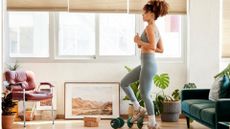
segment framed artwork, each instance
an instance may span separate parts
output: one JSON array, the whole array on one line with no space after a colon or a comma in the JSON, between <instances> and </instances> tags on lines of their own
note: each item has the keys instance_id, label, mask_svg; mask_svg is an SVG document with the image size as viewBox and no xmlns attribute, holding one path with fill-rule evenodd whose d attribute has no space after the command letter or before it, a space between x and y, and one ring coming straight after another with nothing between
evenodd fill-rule
<instances>
[{"instance_id":1,"label":"framed artwork","mask_svg":"<svg viewBox=\"0 0 230 129\"><path fill-rule=\"evenodd\" d=\"M37 110L52 110L51 99L47 99L49 100L45 100L38 102L40 101L37 102L36 107ZM56 109L56 89L57 88L53 87L53 96L52 100L53 102L53 107L55 111ZM44 92L51 92L51 90L49 86L41 86L39 90L39 91Z\"/></svg>"},{"instance_id":2,"label":"framed artwork","mask_svg":"<svg viewBox=\"0 0 230 129\"><path fill-rule=\"evenodd\" d=\"M119 116L120 98L119 96L120 92L119 83L117 82L66 82L65 85L65 119L82 119L83 117L92 116L98 116L103 119L109 119L114 118Z\"/></svg>"}]
</instances>

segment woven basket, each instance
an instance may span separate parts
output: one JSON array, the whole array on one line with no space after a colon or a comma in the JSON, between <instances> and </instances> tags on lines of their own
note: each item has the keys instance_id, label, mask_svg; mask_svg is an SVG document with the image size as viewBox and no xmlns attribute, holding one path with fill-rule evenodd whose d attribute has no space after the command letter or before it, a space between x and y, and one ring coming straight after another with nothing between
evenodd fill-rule
<instances>
[{"instance_id":1,"label":"woven basket","mask_svg":"<svg viewBox=\"0 0 230 129\"><path fill-rule=\"evenodd\" d=\"M161 115L161 120L167 122L174 122L178 121L180 114L181 110L181 106L180 101L166 101L168 102L164 102L163 105L163 113Z\"/></svg>"}]
</instances>

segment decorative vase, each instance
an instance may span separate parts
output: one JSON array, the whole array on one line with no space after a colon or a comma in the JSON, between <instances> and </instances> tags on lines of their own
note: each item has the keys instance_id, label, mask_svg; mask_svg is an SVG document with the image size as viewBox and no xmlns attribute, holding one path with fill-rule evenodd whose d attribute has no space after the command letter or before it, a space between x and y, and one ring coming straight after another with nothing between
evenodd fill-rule
<instances>
[{"instance_id":1,"label":"decorative vase","mask_svg":"<svg viewBox=\"0 0 230 129\"><path fill-rule=\"evenodd\" d=\"M12 129L12 127L14 120L15 115L2 115L2 129Z\"/></svg>"},{"instance_id":2,"label":"decorative vase","mask_svg":"<svg viewBox=\"0 0 230 129\"><path fill-rule=\"evenodd\" d=\"M181 107L180 101L166 101L164 102L163 103L163 111L161 115L161 120L167 122L174 122L178 121L180 115Z\"/></svg>"}]
</instances>

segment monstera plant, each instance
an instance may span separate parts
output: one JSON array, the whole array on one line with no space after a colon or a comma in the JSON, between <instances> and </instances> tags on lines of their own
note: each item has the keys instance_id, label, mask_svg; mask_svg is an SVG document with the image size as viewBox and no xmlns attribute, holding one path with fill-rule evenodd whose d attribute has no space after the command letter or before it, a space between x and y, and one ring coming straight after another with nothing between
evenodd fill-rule
<instances>
[{"instance_id":1,"label":"monstera plant","mask_svg":"<svg viewBox=\"0 0 230 129\"><path fill-rule=\"evenodd\" d=\"M172 94L170 95L165 94L164 90L169 87L170 82L170 78L168 74L167 73L163 73L159 75L155 75L153 79L154 80L154 84L161 89L161 92L160 92L156 94L156 98L154 103L156 106L155 111L156 115L161 115L162 122L163 121L178 121L181 109L180 102L180 93L179 89L174 90Z\"/></svg>"}]
</instances>

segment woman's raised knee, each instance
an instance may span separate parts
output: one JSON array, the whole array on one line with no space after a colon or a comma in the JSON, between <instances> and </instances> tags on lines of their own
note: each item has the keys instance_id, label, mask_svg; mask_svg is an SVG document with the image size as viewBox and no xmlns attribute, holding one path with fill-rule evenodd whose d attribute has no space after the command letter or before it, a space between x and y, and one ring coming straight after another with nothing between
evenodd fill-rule
<instances>
[{"instance_id":1,"label":"woman's raised knee","mask_svg":"<svg viewBox=\"0 0 230 129\"><path fill-rule=\"evenodd\" d=\"M126 81L125 79L122 79L120 83L121 87L127 87L129 85Z\"/></svg>"}]
</instances>

